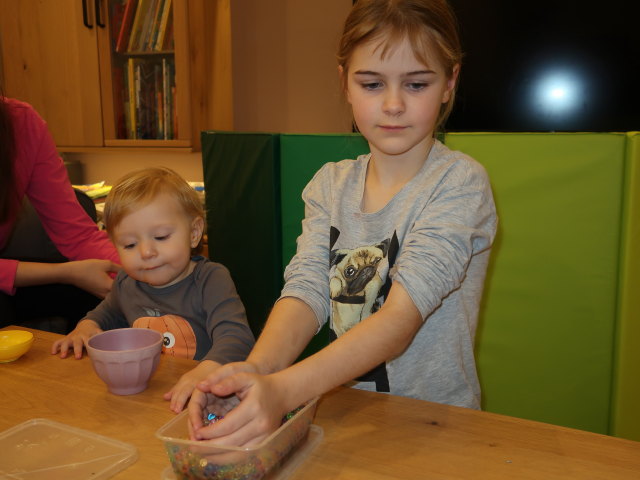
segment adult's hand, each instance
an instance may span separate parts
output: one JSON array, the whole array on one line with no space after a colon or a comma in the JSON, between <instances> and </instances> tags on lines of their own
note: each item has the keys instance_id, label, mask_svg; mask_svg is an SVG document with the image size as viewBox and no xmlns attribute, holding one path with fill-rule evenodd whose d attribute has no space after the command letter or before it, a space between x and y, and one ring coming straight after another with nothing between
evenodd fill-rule
<instances>
[{"instance_id":1,"label":"adult's hand","mask_svg":"<svg viewBox=\"0 0 640 480\"><path fill-rule=\"evenodd\" d=\"M108 260L90 259L85 260L56 263L18 262L14 284L17 288L22 287L57 283L70 284L82 289L100 298L104 298L111 290L114 274L120 270L120 266Z\"/></svg>"},{"instance_id":2,"label":"adult's hand","mask_svg":"<svg viewBox=\"0 0 640 480\"><path fill-rule=\"evenodd\" d=\"M66 272L67 282L92 294L100 298L105 298L110 291L112 286L113 280L111 273L116 273L120 270L120 266L108 260L89 259L89 260L74 261L58 264Z\"/></svg>"}]
</instances>

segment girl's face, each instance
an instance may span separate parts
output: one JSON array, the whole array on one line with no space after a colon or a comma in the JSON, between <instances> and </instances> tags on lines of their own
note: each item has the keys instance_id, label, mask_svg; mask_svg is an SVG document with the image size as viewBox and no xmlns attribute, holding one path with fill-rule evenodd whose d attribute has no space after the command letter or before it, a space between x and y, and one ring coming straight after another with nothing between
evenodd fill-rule
<instances>
[{"instance_id":1,"label":"girl's face","mask_svg":"<svg viewBox=\"0 0 640 480\"><path fill-rule=\"evenodd\" d=\"M112 237L121 259L122 267L128 275L137 280L156 287L164 287L179 282L191 272L191 249L197 247L203 232L204 222L201 217L190 220L179 203L167 193L161 193L148 204L135 210L124 217L114 230Z\"/></svg>"},{"instance_id":2,"label":"girl's face","mask_svg":"<svg viewBox=\"0 0 640 480\"><path fill-rule=\"evenodd\" d=\"M457 65L451 78L447 78L443 68L435 61L426 65L416 58L409 40L405 37L402 42L392 47L387 53L385 58L381 57L382 47L379 40L374 40L356 47L349 61L348 76L346 80L347 98L352 107L354 119L360 131L368 141L375 158L419 155L423 157L430 147L441 106L449 100L457 78Z\"/></svg>"}]
</instances>

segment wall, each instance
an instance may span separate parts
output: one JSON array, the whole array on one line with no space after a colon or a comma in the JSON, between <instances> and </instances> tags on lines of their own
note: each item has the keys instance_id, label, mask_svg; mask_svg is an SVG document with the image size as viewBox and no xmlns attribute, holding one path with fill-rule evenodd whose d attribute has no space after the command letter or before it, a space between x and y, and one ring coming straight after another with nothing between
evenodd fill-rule
<instances>
[{"instance_id":1,"label":"wall","mask_svg":"<svg viewBox=\"0 0 640 480\"><path fill-rule=\"evenodd\" d=\"M350 132L350 115L340 92L335 54L343 23L352 4L351 0L326 0L313 2L294 0L265 1L261 0L234 0L231 5L233 54L234 96L234 125L236 131L256 131L302 133L329 132Z\"/></svg>"},{"instance_id":2,"label":"wall","mask_svg":"<svg viewBox=\"0 0 640 480\"><path fill-rule=\"evenodd\" d=\"M329 132L350 132L350 114L339 88L335 51L343 23L351 5L351 0L326 0L315 2L292 0L232 0L231 5L233 54L234 104L234 130L239 131L260 131L300 133ZM190 181L202 181L201 153L165 153L159 152L141 153L133 151L112 152L68 153L64 157L71 161L79 161L83 164L86 184L101 181L112 183L132 169L155 165L171 167Z\"/></svg>"},{"instance_id":3,"label":"wall","mask_svg":"<svg viewBox=\"0 0 640 480\"><path fill-rule=\"evenodd\" d=\"M154 166L165 166L173 169L189 181L202 181L202 164L200 152L186 152L182 153L172 152L168 153L155 151L150 153L131 150L115 151L109 149L104 152L78 153L64 153L64 159L71 162L79 161L82 165L84 176L84 183L92 183L104 181L108 184L113 184L122 176L131 170Z\"/></svg>"}]
</instances>

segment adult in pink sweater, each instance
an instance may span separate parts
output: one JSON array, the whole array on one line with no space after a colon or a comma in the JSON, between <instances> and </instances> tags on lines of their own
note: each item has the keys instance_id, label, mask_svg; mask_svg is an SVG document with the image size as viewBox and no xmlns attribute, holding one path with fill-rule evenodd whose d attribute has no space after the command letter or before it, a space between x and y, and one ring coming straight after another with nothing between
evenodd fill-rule
<instances>
[{"instance_id":1,"label":"adult in pink sweater","mask_svg":"<svg viewBox=\"0 0 640 480\"><path fill-rule=\"evenodd\" d=\"M110 290L112 282L112 273L119 269L119 257L105 232L101 232L78 202L62 160L57 153L55 145L44 121L29 104L0 95L0 252L6 247L26 195L35 209L47 234L60 253L70 261L61 263L40 263L10 259L0 253L0 291L4 295L12 296L22 287L52 284L65 284L77 287L99 298L103 298Z\"/></svg>"}]
</instances>

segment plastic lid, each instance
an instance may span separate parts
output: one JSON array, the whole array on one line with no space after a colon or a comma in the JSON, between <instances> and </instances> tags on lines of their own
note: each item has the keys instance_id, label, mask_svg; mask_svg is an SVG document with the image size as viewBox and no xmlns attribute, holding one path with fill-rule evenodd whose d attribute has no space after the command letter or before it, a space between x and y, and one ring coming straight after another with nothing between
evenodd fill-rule
<instances>
[{"instance_id":1,"label":"plastic lid","mask_svg":"<svg viewBox=\"0 0 640 480\"><path fill-rule=\"evenodd\" d=\"M0 434L0 478L5 475L9 478L23 480L72 480L91 479L98 480L108 478L137 461L137 451L135 446L90 432L46 419L33 419L6 430Z\"/></svg>"}]
</instances>

